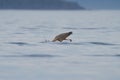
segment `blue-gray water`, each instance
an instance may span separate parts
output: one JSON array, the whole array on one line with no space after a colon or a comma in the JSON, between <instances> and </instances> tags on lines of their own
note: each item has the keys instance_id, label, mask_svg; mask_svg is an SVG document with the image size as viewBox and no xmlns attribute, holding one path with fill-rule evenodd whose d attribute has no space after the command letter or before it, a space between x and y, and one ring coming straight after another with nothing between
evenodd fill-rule
<instances>
[{"instance_id":1,"label":"blue-gray water","mask_svg":"<svg viewBox=\"0 0 120 80\"><path fill-rule=\"evenodd\" d=\"M109 11L26 11L5 10L1 10L0 13L0 80L119 80L120 78L120 23L120 12L119 10ZM61 42L63 43L57 42L50 42L57 34L65 32L69 32L67 31L71 31L74 33L68 38L70 38L74 41L71 42L67 41Z\"/></svg>"}]
</instances>

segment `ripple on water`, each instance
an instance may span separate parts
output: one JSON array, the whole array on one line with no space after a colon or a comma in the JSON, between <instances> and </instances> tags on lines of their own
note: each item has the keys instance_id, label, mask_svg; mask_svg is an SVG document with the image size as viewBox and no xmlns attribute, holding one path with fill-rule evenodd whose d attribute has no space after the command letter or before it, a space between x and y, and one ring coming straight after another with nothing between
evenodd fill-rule
<instances>
[{"instance_id":1,"label":"ripple on water","mask_svg":"<svg viewBox=\"0 0 120 80\"><path fill-rule=\"evenodd\" d=\"M98 45L109 45L107 46L112 45L110 46L114 45L118 45L116 44L109 43L103 42L89 42L87 43Z\"/></svg>"},{"instance_id":2,"label":"ripple on water","mask_svg":"<svg viewBox=\"0 0 120 80\"><path fill-rule=\"evenodd\" d=\"M44 40L46 41L42 41L39 43L47 43L52 44L65 45L88 45L93 44L91 45L96 45L109 46L113 46L118 45L120 44L116 44L104 42L52 42L48 40Z\"/></svg>"},{"instance_id":3,"label":"ripple on water","mask_svg":"<svg viewBox=\"0 0 120 80\"><path fill-rule=\"evenodd\" d=\"M68 29L72 30L70 29L75 30L101 30L108 29L106 27L94 28L96 27L85 28L81 28L75 27L77 28L73 27L63 27L63 29L67 29L70 30Z\"/></svg>"},{"instance_id":4,"label":"ripple on water","mask_svg":"<svg viewBox=\"0 0 120 80\"><path fill-rule=\"evenodd\" d=\"M47 58L58 57L58 55L54 55L44 54L30 54L28 55L1 55L0 57L32 57L30 58L38 57L45 58L46 57Z\"/></svg>"},{"instance_id":5,"label":"ripple on water","mask_svg":"<svg viewBox=\"0 0 120 80\"><path fill-rule=\"evenodd\" d=\"M87 55L89 56L100 57L120 57L120 54L117 54L113 55Z\"/></svg>"},{"instance_id":6,"label":"ripple on water","mask_svg":"<svg viewBox=\"0 0 120 80\"><path fill-rule=\"evenodd\" d=\"M11 44L20 46L31 45L29 43L23 42L8 42L8 44Z\"/></svg>"}]
</instances>

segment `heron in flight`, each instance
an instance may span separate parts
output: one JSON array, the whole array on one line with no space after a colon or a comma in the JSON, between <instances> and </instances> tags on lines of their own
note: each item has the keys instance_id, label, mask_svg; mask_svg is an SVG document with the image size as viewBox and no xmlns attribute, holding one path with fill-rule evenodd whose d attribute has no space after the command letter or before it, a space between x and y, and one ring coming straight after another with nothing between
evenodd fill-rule
<instances>
[{"instance_id":1,"label":"heron in flight","mask_svg":"<svg viewBox=\"0 0 120 80\"><path fill-rule=\"evenodd\" d=\"M56 36L52 41L53 42L58 41L62 42L64 40L70 40L71 43L72 41L72 39L65 39L73 33L71 32L65 32L67 33L62 33Z\"/></svg>"}]
</instances>

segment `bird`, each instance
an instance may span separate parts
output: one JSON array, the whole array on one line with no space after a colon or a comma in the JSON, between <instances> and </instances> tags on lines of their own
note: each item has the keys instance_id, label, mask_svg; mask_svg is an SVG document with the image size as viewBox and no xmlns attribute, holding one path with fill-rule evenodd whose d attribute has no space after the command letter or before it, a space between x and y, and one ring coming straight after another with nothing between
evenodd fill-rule
<instances>
[{"instance_id":1,"label":"bird","mask_svg":"<svg viewBox=\"0 0 120 80\"><path fill-rule=\"evenodd\" d=\"M72 39L68 39L66 38L72 34L74 33L71 31L70 32L62 33L56 36L55 37L52 41L53 42L57 41L62 42L64 40L70 40L71 43L72 41Z\"/></svg>"}]
</instances>

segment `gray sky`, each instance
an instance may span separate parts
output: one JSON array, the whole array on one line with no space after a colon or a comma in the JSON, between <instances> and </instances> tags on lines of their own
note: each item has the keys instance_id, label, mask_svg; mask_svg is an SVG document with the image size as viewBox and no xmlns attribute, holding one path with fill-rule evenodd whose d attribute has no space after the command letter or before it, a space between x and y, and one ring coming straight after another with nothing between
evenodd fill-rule
<instances>
[{"instance_id":1,"label":"gray sky","mask_svg":"<svg viewBox=\"0 0 120 80\"><path fill-rule=\"evenodd\" d=\"M81 4L80 5L88 9L119 9L120 11L120 0L70 0L73 1L77 1Z\"/></svg>"}]
</instances>

